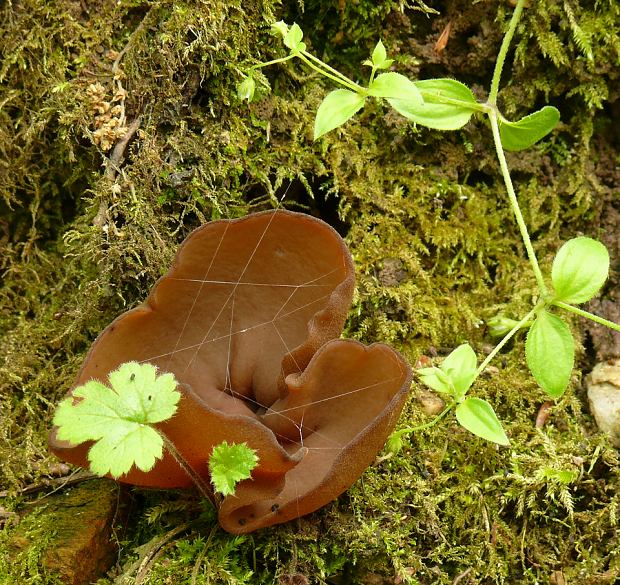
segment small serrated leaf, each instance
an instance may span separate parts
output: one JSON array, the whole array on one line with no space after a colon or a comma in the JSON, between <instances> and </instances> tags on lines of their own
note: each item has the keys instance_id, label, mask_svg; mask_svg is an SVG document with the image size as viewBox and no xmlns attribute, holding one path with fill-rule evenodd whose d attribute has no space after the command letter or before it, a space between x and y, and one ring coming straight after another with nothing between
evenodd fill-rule
<instances>
[{"instance_id":1,"label":"small serrated leaf","mask_svg":"<svg viewBox=\"0 0 620 585\"><path fill-rule=\"evenodd\" d=\"M166 420L175 413L181 394L176 390L177 384L172 374L166 373L158 376L155 366L147 363L127 362L108 375L111 388L96 380L92 380L74 389L72 395L61 402L57 408L53 421L57 429L57 438L76 445L89 441L95 441L88 454L92 471L102 475L109 473L114 477L127 473L134 464L143 471L149 471L162 455L163 442L157 431L148 425Z\"/></svg>"},{"instance_id":2,"label":"small serrated leaf","mask_svg":"<svg viewBox=\"0 0 620 585\"><path fill-rule=\"evenodd\" d=\"M388 100L393 107L402 115L420 125L439 130L457 130L467 123L476 109L478 104L471 90L465 85L455 80L447 78L440 79L431 79L413 82L421 93L424 103L420 104L392 99ZM440 100L452 100L454 103L444 103Z\"/></svg>"},{"instance_id":3,"label":"small serrated leaf","mask_svg":"<svg viewBox=\"0 0 620 585\"><path fill-rule=\"evenodd\" d=\"M501 120L499 126L501 141L504 148L509 151L520 151L528 148L537 142L552 131L557 124L560 118L560 112L554 107L550 106L546 106L539 110L526 116L516 122L510 122L506 120Z\"/></svg>"},{"instance_id":4,"label":"small serrated leaf","mask_svg":"<svg viewBox=\"0 0 620 585\"><path fill-rule=\"evenodd\" d=\"M509 440L505 433L499 420L490 404L485 400L473 397L469 397L457 406L455 415L458 421L463 427L478 436L489 441L502 445L509 445Z\"/></svg>"},{"instance_id":5,"label":"small serrated leaf","mask_svg":"<svg viewBox=\"0 0 620 585\"><path fill-rule=\"evenodd\" d=\"M315 120L314 135L315 140L326 133L342 125L357 113L364 105L365 97L359 94L345 89L339 89L331 92L324 98L318 109Z\"/></svg>"},{"instance_id":6,"label":"small serrated leaf","mask_svg":"<svg viewBox=\"0 0 620 585\"><path fill-rule=\"evenodd\" d=\"M563 302L576 304L588 301L598 292L608 277L610 264L608 251L602 243L587 237L577 237L566 242L559 250L554 260L552 270L552 282L558 300Z\"/></svg>"},{"instance_id":7,"label":"small serrated leaf","mask_svg":"<svg viewBox=\"0 0 620 585\"><path fill-rule=\"evenodd\" d=\"M256 452L244 443L230 445L225 441L213 448L212 454L209 459L209 468L212 482L216 491L226 496L233 494L237 483L242 480L250 478L252 470L256 467L258 460Z\"/></svg>"},{"instance_id":8,"label":"small serrated leaf","mask_svg":"<svg viewBox=\"0 0 620 585\"><path fill-rule=\"evenodd\" d=\"M569 328L563 320L545 310L541 310L528 333L525 346L527 364L536 381L547 394L555 399L560 398L568 386L574 363L574 341Z\"/></svg>"}]
</instances>

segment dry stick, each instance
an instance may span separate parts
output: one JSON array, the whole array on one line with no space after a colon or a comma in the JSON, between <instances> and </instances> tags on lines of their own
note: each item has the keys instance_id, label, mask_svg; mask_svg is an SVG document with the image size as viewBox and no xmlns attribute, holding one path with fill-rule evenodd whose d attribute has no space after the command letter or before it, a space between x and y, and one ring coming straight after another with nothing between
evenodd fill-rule
<instances>
[{"instance_id":1,"label":"dry stick","mask_svg":"<svg viewBox=\"0 0 620 585\"><path fill-rule=\"evenodd\" d=\"M109 159L106 164L105 177L113 181L116 179L124 153L129 143L139 128L141 121L141 117L137 116L131 124L129 125L125 134L116 144ZM98 211L93 221L93 225L102 227L106 224L107 208L106 202L103 199L100 203Z\"/></svg>"},{"instance_id":2,"label":"dry stick","mask_svg":"<svg viewBox=\"0 0 620 585\"><path fill-rule=\"evenodd\" d=\"M43 491L50 487L54 487L54 490L44 495L47 496L56 491L65 487L100 477L93 473L86 471L77 472L73 471L69 476L65 476L43 480L42 482L35 484L30 484L19 490L19 494L24 495ZM0 498L10 496L10 490L0 491Z\"/></svg>"},{"instance_id":3,"label":"dry stick","mask_svg":"<svg viewBox=\"0 0 620 585\"><path fill-rule=\"evenodd\" d=\"M209 549L212 538L215 533L217 529L218 525L216 524L212 529L202 550L198 556L193 568L192 572L191 581L191 585L196 585L201 566L207 553Z\"/></svg>"},{"instance_id":4,"label":"dry stick","mask_svg":"<svg viewBox=\"0 0 620 585\"><path fill-rule=\"evenodd\" d=\"M212 488L199 474L195 472L184 458L170 439L162 432L158 431L164 443L164 445L168 451L183 470L192 480L204 498L209 500L217 510L218 509L220 501L216 496Z\"/></svg>"},{"instance_id":5,"label":"dry stick","mask_svg":"<svg viewBox=\"0 0 620 585\"><path fill-rule=\"evenodd\" d=\"M471 567L470 567L455 577L454 581L453 579L452 585L458 585L458 583L472 572L473 568Z\"/></svg>"},{"instance_id":6,"label":"dry stick","mask_svg":"<svg viewBox=\"0 0 620 585\"><path fill-rule=\"evenodd\" d=\"M188 522L172 529L161 538L149 546L148 550L139 565L136 576L135 583L137 585L142 584L152 564L161 553L162 548L173 538L179 534L186 531L190 525Z\"/></svg>"},{"instance_id":7,"label":"dry stick","mask_svg":"<svg viewBox=\"0 0 620 585\"><path fill-rule=\"evenodd\" d=\"M137 116L132 123L128 126L125 134L115 145L111 155L106 164L105 177L114 180L118 173L120 164L127 146L139 128L141 121L141 117Z\"/></svg>"}]
</instances>

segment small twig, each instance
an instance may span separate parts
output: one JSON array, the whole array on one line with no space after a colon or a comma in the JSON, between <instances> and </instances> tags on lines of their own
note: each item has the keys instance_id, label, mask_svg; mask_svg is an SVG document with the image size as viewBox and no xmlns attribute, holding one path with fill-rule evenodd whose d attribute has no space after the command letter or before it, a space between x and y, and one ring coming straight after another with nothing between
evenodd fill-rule
<instances>
[{"instance_id":1,"label":"small twig","mask_svg":"<svg viewBox=\"0 0 620 585\"><path fill-rule=\"evenodd\" d=\"M126 149L130 141L140 127L141 117L137 116L132 123L128 126L125 134L115 145L111 155L107 162L106 167L105 176L113 181L118 173L120 163L124 155Z\"/></svg>"},{"instance_id":2,"label":"small twig","mask_svg":"<svg viewBox=\"0 0 620 585\"><path fill-rule=\"evenodd\" d=\"M198 556L194 565L192 572L191 581L191 585L196 585L201 565L203 561L210 546L212 538L218 528L217 523L212 529L202 550Z\"/></svg>"},{"instance_id":3,"label":"small twig","mask_svg":"<svg viewBox=\"0 0 620 585\"><path fill-rule=\"evenodd\" d=\"M161 549L173 538L179 534L186 531L190 525L189 523L185 523L171 530L160 539L150 545L138 568L135 581L135 585L140 585L144 580L150 568L153 563L161 553Z\"/></svg>"},{"instance_id":4,"label":"small twig","mask_svg":"<svg viewBox=\"0 0 620 585\"><path fill-rule=\"evenodd\" d=\"M100 477L100 476L85 470L76 470L70 475L57 478L46 479L39 483L35 484L30 484L19 490L19 494L24 495L43 491L50 487L54 487L55 489L44 495L48 496L65 487L86 481L92 479ZM8 497L12 493L8 490L0 491L0 497Z\"/></svg>"},{"instance_id":5,"label":"small twig","mask_svg":"<svg viewBox=\"0 0 620 585\"><path fill-rule=\"evenodd\" d=\"M458 585L458 583L472 572L473 568L471 567L470 567L455 577L452 583L452 585Z\"/></svg>"}]
</instances>

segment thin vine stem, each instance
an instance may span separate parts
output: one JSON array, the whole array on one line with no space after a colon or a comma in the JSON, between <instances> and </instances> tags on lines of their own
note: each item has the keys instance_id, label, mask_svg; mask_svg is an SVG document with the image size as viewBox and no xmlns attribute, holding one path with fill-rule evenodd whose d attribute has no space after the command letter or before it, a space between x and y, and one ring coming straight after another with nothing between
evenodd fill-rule
<instances>
[{"instance_id":1,"label":"thin vine stem","mask_svg":"<svg viewBox=\"0 0 620 585\"><path fill-rule=\"evenodd\" d=\"M344 74L332 67L307 51L303 51L302 54L309 59L315 62L316 64L342 79L342 82L347 84L349 87L353 87L357 88L356 91L362 90L363 88L344 75Z\"/></svg>"},{"instance_id":2,"label":"thin vine stem","mask_svg":"<svg viewBox=\"0 0 620 585\"><path fill-rule=\"evenodd\" d=\"M163 432L159 431L159 433L167 450L183 470L191 479L203 497L211 502L216 509L218 508L218 501L214 492L210 485L193 469L177 449L174 444Z\"/></svg>"},{"instance_id":3,"label":"thin vine stem","mask_svg":"<svg viewBox=\"0 0 620 585\"><path fill-rule=\"evenodd\" d=\"M279 58L266 62L257 63L248 69L253 70L276 64L285 62L295 57L295 54L290 54L285 57Z\"/></svg>"},{"instance_id":4,"label":"thin vine stem","mask_svg":"<svg viewBox=\"0 0 620 585\"><path fill-rule=\"evenodd\" d=\"M496 62L492 79L488 102L491 105L495 106L496 104L501 75L508 50L522 12L526 0L518 0L510 22L509 27L503 39Z\"/></svg>"},{"instance_id":5,"label":"thin vine stem","mask_svg":"<svg viewBox=\"0 0 620 585\"><path fill-rule=\"evenodd\" d=\"M552 304L565 310L569 311L578 315L589 319L597 323L608 327L616 331L620 331L620 324L613 322L578 308L572 305L559 301L553 301Z\"/></svg>"},{"instance_id":6,"label":"thin vine stem","mask_svg":"<svg viewBox=\"0 0 620 585\"><path fill-rule=\"evenodd\" d=\"M351 81L347 78L343 79L342 77L334 75L328 71L317 66L314 62L307 58L305 54L299 52L295 54L308 66L322 75L341 85L345 86L352 91L359 93L365 92L365 89Z\"/></svg>"},{"instance_id":7,"label":"thin vine stem","mask_svg":"<svg viewBox=\"0 0 620 585\"><path fill-rule=\"evenodd\" d=\"M497 112L494 110L488 113L490 121L494 139L497 155L509 198L527 253L532 268L541 294L545 300L548 296L548 291L533 248L527 227L520 209L502 146L497 117Z\"/></svg>"},{"instance_id":8,"label":"thin vine stem","mask_svg":"<svg viewBox=\"0 0 620 585\"><path fill-rule=\"evenodd\" d=\"M529 321L533 318L535 314L544 304L543 302L539 302L529 313L514 326L494 348L480 365L476 372L476 378L478 378L497 354L516 333Z\"/></svg>"},{"instance_id":9,"label":"thin vine stem","mask_svg":"<svg viewBox=\"0 0 620 585\"><path fill-rule=\"evenodd\" d=\"M453 402L447 406L440 414L430 421L421 425L414 427L405 428L398 432L399 435L408 434L429 428L435 425L451 411L456 404Z\"/></svg>"}]
</instances>

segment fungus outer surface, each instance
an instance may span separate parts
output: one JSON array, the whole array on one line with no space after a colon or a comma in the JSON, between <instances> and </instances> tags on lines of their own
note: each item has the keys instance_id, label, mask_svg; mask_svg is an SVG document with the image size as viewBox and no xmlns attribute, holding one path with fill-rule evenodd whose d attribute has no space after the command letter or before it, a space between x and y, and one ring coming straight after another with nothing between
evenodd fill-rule
<instances>
[{"instance_id":1,"label":"fungus outer surface","mask_svg":"<svg viewBox=\"0 0 620 585\"><path fill-rule=\"evenodd\" d=\"M224 498L219 514L221 526L232 533L243 533L286 521L318 509L346 490L372 461L394 425L404 403L411 381L411 370L399 354L382 343L366 347L355 341L339 339L354 290L354 272L351 256L339 235L324 222L303 214L279 210L254 214L241 219L210 222L191 233L181 246L170 271L157 282L144 303L118 317L96 338L73 387L94 379L107 383L108 374L127 361L148 362L176 376L182 396L178 410L171 419L157 424L195 471L208 480L208 459L213 447L222 442L247 444L258 452L259 462L250 479L238 483L235 495ZM130 484L163 488L190 488L191 480L167 452L148 473L134 468L119 479ZM52 429L49 446L61 459L86 467L89 444L74 446L57 439Z\"/></svg>"}]
</instances>

